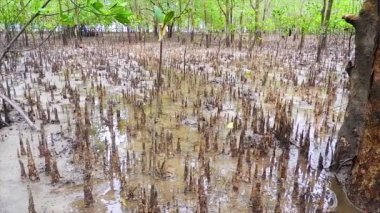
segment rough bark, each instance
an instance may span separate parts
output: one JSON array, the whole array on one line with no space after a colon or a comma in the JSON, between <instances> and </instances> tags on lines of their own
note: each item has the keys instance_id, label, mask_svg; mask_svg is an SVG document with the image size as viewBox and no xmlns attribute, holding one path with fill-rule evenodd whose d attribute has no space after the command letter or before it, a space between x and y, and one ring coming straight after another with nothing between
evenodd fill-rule
<instances>
[{"instance_id":1,"label":"rough bark","mask_svg":"<svg viewBox=\"0 0 380 213\"><path fill-rule=\"evenodd\" d=\"M380 128L380 50L378 49L379 39L379 2L376 0L366 0L358 16L348 15L343 17L346 21L354 26L356 31L355 41L356 45L355 58L355 64L351 72L350 81L350 95L344 122L339 132L339 138L334 156L333 168L343 174L347 169L346 165L351 165L352 169L346 182L347 191L350 199L354 204L370 212L376 212L380 207Z\"/></svg>"},{"instance_id":2,"label":"rough bark","mask_svg":"<svg viewBox=\"0 0 380 213\"><path fill-rule=\"evenodd\" d=\"M334 156L334 165L338 168L343 166L347 163L350 163L357 154L358 147L360 139L363 134L365 119L365 110L368 99L372 70L372 66L374 59L374 53L375 41L377 34L377 30L376 21L369 12L362 10L359 17L348 15L344 17L346 21L353 24L356 29L356 35L355 40L356 44L355 61L355 65L351 73L350 82L350 95L344 122L339 132L339 139Z\"/></svg>"},{"instance_id":3,"label":"rough bark","mask_svg":"<svg viewBox=\"0 0 380 213\"><path fill-rule=\"evenodd\" d=\"M356 160L353 166L350 179L347 187L349 194L349 198L357 205L362 208L366 208L370 212L375 212L380 209L380 50L377 50L372 85L369 97L369 101L366 110L366 121L364 129L364 135L359 146L359 152Z\"/></svg>"}]
</instances>

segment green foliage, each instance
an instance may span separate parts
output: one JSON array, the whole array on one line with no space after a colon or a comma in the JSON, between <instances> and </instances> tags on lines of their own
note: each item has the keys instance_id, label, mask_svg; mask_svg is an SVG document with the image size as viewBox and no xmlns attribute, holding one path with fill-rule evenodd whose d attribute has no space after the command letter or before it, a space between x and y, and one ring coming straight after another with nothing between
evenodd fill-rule
<instances>
[{"instance_id":1,"label":"green foliage","mask_svg":"<svg viewBox=\"0 0 380 213\"><path fill-rule=\"evenodd\" d=\"M116 22L132 27L147 28L151 29L155 20L159 24L161 33L166 32L166 27L174 25L182 30L193 29L197 31L226 31L226 20L222 10L231 9L231 22L228 30L235 31L244 30L253 31L257 28L263 31L283 33L290 29L298 30L310 34L316 34L320 32L322 0L258 0L260 4L257 13L252 7L251 3L255 4L255 0L230 0L228 5L225 0L219 0L222 5L218 5L218 0L170 0L166 1L160 0L57 0L51 1L47 8L40 9L45 0L1 0L0 5L0 29L9 28L15 26L21 26L29 20L31 16L40 10L41 16L34 21L32 28L52 29L57 26L94 25L101 25L106 26ZM330 32L340 32L349 27L341 18L344 14L357 13L360 6L361 1L342 0L334 1L330 24ZM259 20L256 24L255 18L256 14ZM242 15L242 23L239 22Z\"/></svg>"},{"instance_id":2,"label":"green foliage","mask_svg":"<svg viewBox=\"0 0 380 213\"><path fill-rule=\"evenodd\" d=\"M120 2L117 0L102 1L104 0L57 0L51 1L47 7L41 10L41 7L45 0L5 0L0 2L0 28L8 28L15 25L22 25L28 21L33 15L39 11L41 15L37 18L31 26L35 28L51 29L57 26L63 26L72 27L76 25L94 25L99 24L104 25L108 25L114 22L118 22L124 25L130 24L133 16L128 7L127 9L125 2ZM103 2L108 2L107 4Z\"/></svg>"},{"instance_id":3,"label":"green foliage","mask_svg":"<svg viewBox=\"0 0 380 213\"><path fill-rule=\"evenodd\" d=\"M104 7L103 3L102 3L98 1L94 2L90 4L93 9L101 13L104 13L102 9L104 8Z\"/></svg>"},{"instance_id":4,"label":"green foliage","mask_svg":"<svg viewBox=\"0 0 380 213\"><path fill-rule=\"evenodd\" d=\"M121 4L117 3L114 4L109 7L107 7L102 3L98 0L94 2L89 1L87 6L91 7L94 12L94 14L106 17L111 17L120 23L126 25L130 23L130 18L132 14L123 6Z\"/></svg>"},{"instance_id":5,"label":"green foliage","mask_svg":"<svg viewBox=\"0 0 380 213\"><path fill-rule=\"evenodd\" d=\"M72 15L64 14L60 14L60 21L62 24L62 25L66 26L70 26L70 27L75 25L74 17Z\"/></svg>"},{"instance_id":6,"label":"green foliage","mask_svg":"<svg viewBox=\"0 0 380 213\"><path fill-rule=\"evenodd\" d=\"M164 36L166 32L166 28L169 23L173 20L174 15L174 11L168 11L166 14L161 10L162 9L154 5L153 10L155 19L159 25L160 29L159 30L159 41L161 41Z\"/></svg>"},{"instance_id":7,"label":"green foliage","mask_svg":"<svg viewBox=\"0 0 380 213\"><path fill-rule=\"evenodd\" d=\"M165 15L163 23L164 27L165 26L169 24L173 19L174 15L174 11L170 11Z\"/></svg>"},{"instance_id":8,"label":"green foliage","mask_svg":"<svg viewBox=\"0 0 380 213\"><path fill-rule=\"evenodd\" d=\"M165 15L163 12L158 6L154 6L154 8L153 6L154 16L157 22L159 23L163 23Z\"/></svg>"}]
</instances>

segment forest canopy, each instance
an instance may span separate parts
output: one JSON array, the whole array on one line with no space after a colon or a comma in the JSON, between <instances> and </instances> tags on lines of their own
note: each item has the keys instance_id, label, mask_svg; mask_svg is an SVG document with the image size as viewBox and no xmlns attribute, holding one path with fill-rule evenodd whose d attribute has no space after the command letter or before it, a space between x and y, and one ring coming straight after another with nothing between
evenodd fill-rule
<instances>
[{"instance_id":1,"label":"forest canopy","mask_svg":"<svg viewBox=\"0 0 380 213\"><path fill-rule=\"evenodd\" d=\"M169 25L176 31L188 31L193 30L197 32L205 31L218 32L227 31L250 32L259 29L266 32L288 33L289 30L295 30L310 34L319 33L323 16L322 12L325 2L321 0L197 0L173 0L169 1L151 0L52 0L45 8L41 9L46 0L0 0L0 26L1 30L17 28L25 24L35 14L40 10L40 15L27 29L28 31L35 30L49 30L60 27L80 25L95 26L103 26L109 30L114 29L114 23L118 22L121 28L120 22L131 30L142 29L152 31L156 22L153 10L155 6L160 8L165 13L173 11L175 16ZM361 0L342 0L335 1L331 12L330 29L332 33L342 31L351 27L341 18L343 14L356 14L361 4Z\"/></svg>"}]
</instances>

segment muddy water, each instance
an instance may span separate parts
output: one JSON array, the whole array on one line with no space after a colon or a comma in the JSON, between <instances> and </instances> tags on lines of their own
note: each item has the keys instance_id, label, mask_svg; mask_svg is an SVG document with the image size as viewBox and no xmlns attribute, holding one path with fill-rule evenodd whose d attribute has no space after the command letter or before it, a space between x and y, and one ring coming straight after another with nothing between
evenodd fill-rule
<instances>
[{"instance_id":1,"label":"muddy water","mask_svg":"<svg viewBox=\"0 0 380 213\"><path fill-rule=\"evenodd\" d=\"M77 50L68 47L55 51L51 48L42 54L43 76L36 71L38 57L36 53L26 53L20 60L16 70L23 72L25 62L30 69L25 78L20 74L13 74L14 99L24 104L27 110L37 107L28 105L24 97L26 85L30 86L32 95L40 96L41 106L58 109L60 124L48 124L43 127L49 146L55 153L62 178L59 184L52 185L48 176L44 172L44 160L38 156L38 139L42 132L32 132L22 121L0 130L5 139L0 144L0 212L25 212L28 206L27 183L31 185L37 212L137 212L144 189L148 193L153 184L157 190L159 207L162 212L195 212L199 209L197 187L198 179L205 175L205 162L210 162L210 181L204 181L209 212L250 212L252 188L257 183L261 184L260 192L262 211L269 212L281 209L285 212L341 211L346 212L352 208L339 187L329 182L329 175L323 171L318 171L318 166L329 167L337 131L341 123L347 98L346 82L339 56L327 54L327 59L320 66L306 60L314 54L312 50L305 50L301 58L291 50L277 53L274 57L272 43L267 43L250 58L248 53L229 49L218 52L217 48L205 49L189 45L185 47L173 42L165 44L164 69L165 83L159 98L153 92L158 62L158 51L150 51L158 48L156 43L125 45L106 43L101 49L95 40L87 40L84 49ZM83 206L83 163L73 163L72 143L76 139L75 130L76 115L72 100L63 97L63 91L68 91L68 86L80 93L80 105L84 111L86 96L94 100L89 106L91 125L90 138L93 151L108 161L110 157L111 131L104 121L109 105L120 112L120 118L114 113L111 122L123 172L126 178L128 197L121 196L120 180L116 177L110 179L107 165L102 165L101 159L94 163L93 178L95 204L88 209ZM17 154L19 131L23 140L29 139L41 179L38 183L20 179ZM292 125L290 143L286 148L273 135L273 128L279 121L276 115L276 104L292 105L287 112ZM244 142L250 144L244 151L241 172L235 179L239 157L234 156L231 143L242 134L242 127L235 128L234 118L240 122L247 116L245 107L248 102L254 112L249 115ZM301 154L301 135L310 137L307 156ZM184 172L187 163L195 180L190 183ZM258 125L263 121L265 128L255 132L252 123ZM261 146L263 136L270 138L269 146ZM57 88L52 92L45 89L49 83ZM186 47L186 65L183 73L183 55ZM57 70L51 69L54 62L59 64ZM21 119L14 112L13 120ZM141 124L144 110L145 124ZM103 101L98 97L103 90ZM176 147L179 139L180 152ZM209 146L205 141L208 134ZM27 163L23 155L20 159ZM37 112L35 118L40 119Z\"/></svg>"},{"instance_id":2,"label":"muddy water","mask_svg":"<svg viewBox=\"0 0 380 213\"><path fill-rule=\"evenodd\" d=\"M335 178L331 178L330 183L331 190L335 193L337 205L335 209L336 213L337 212L358 213L361 212L359 208L358 210L349 200L346 194L343 189L343 187L339 184Z\"/></svg>"},{"instance_id":3,"label":"muddy water","mask_svg":"<svg viewBox=\"0 0 380 213\"><path fill-rule=\"evenodd\" d=\"M17 149L19 142L19 136L21 131L21 135L30 139L32 134L33 141L30 141L32 149L32 152L37 153L37 139L34 133L29 130L29 127L24 124L15 124L10 127L8 127L1 130L1 137L4 137L4 141L1 144L0 154L1 158L0 163L0 185L1 183L0 192L1 196L0 203L0 212L26 212L28 208L28 200L27 185L30 185L36 204L36 211L41 212L51 212L56 211L61 212L72 211L74 210L67 205L68 202L72 202L81 197L81 194L74 191L72 191L72 185L63 182L53 187L50 183L50 178L40 172L40 182L30 182L20 177L20 169L17 157ZM62 160L58 161L58 166L63 177L68 180L72 178L80 180L80 177L71 177L71 172L74 168L69 164L67 164L67 161L63 155ZM66 141L60 140L55 143L57 150L60 150L61 143ZM37 168L41 171L43 171L43 163L37 161ZM57 132L53 129L47 128L47 132ZM26 166L26 158L22 157L21 159ZM37 155L33 156L38 159Z\"/></svg>"}]
</instances>

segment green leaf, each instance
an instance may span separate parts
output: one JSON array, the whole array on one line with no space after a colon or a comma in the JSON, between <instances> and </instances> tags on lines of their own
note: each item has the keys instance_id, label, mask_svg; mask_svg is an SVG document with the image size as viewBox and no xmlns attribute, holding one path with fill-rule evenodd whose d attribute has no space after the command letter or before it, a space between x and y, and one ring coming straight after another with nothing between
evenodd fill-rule
<instances>
[{"instance_id":1,"label":"green leaf","mask_svg":"<svg viewBox=\"0 0 380 213\"><path fill-rule=\"evenodd\" d=\"M167 13L164 18L164 22L163 23L165 27L171 20L172 22L172 20L174 16L174 11L171 11Z\"/></svg>"},{"instance_id":2,"label":"green leaf","mask_svg":"<svg viewBox=\"0 0 380 213\"><path fill-rule=\"evenodd\" d=\"M73 17L66 14L61 14L60 17L60 21L61 21L63 25L68 26L74 26L75 24L74 19Z\"/></svg>"},{"instance_id":3,"label":"green leaf","mask_svg":"<svg viewBox=\"0 0 380 213\"><path fill-rule=\"evenodd\" d=\"M111 14L115 15L117 14L126 12L126 9L124 7L117 5L115 5L111 7L110 10Z\"/></svg>"},{"instance_id":4,"label":"green leaf","mask_svg":"<svg viewBox=\"0 0 380 213\"><path fill-rule=\"evenodd\" d=\"M120 6L126 7L128 4L127 0L126 2L122 3L120 3Z\"/></svg>"},{"instance_id":5,"label":"green leaf","mask_svg":"<svg viewBox=\"0 0 380 213\"><path fill-rule=\"evenodd\" d=\"M119 13L114 15L114 17L119 23L120 21L120 23L125 25L130 24L130 18L131 14L127 12L122 12L124 13Z\"/></svg>"},{"instance_id":6,"label":"green leaf","mask_svg":"<svg viewBox=\"0 0 380 213\"><path fill-rule=\"evenodd\" d=\"M48 14L50 11L50 9L48 8L41 8L39 9L40 13L44 14Z\"/></svg>"},{"instance_id":7,"label":"green leaf","mask_svg":"<svg viewBox=\"0 0 380 213\"><path fill-rule=\"evenodd\" d=\"M118 6L118 3L114 3L110 8L109 6L109 9L113 9L114 7Z\"/></svg>"},{"instance_id":8,"label":"green leaf","mask_svg":"<svg viewBox=\"0 0 380 213\"><path fill-rule=\"evenodd\" d=\"M245 72L244 75L245 78L250 79L252 76L252 71L249 70Z\"/></svg>"},{"instance_id":9,"label":"green leaf","mask_svg":"<svg viewBox=\"0 0 380 213\"><path fill-rule=\"evenodd\" d=\"M100 12L100 10L104 7L103 3L102 3L98 1L91 4L91 6L96 10Z\"/></svg>"},{"instance_id":10,"label":"green leaf","mask_svg":"<svg viewBox=\"0 0 380 213\"><path fill-rule=\"evenodd\" d=\"M164 21L165 16L161 9L159 7L155 6L154 6L153 10L154 12L154 16L156 19L158 23L163 23Z\"/></svg>"},{"instance_id":11,"label":"green leaf","mask_svg":"<svg viewBox=\"0 0 380 213\"><path fill-rule=\"evenodd\" d=\"M122 24L126 25L131 23L131 14L125 7L120 5L117 3L113 5L112 5L109 10L109 14L113 16L114 20L115 19Z\"/></svg>"}]
</instances>

